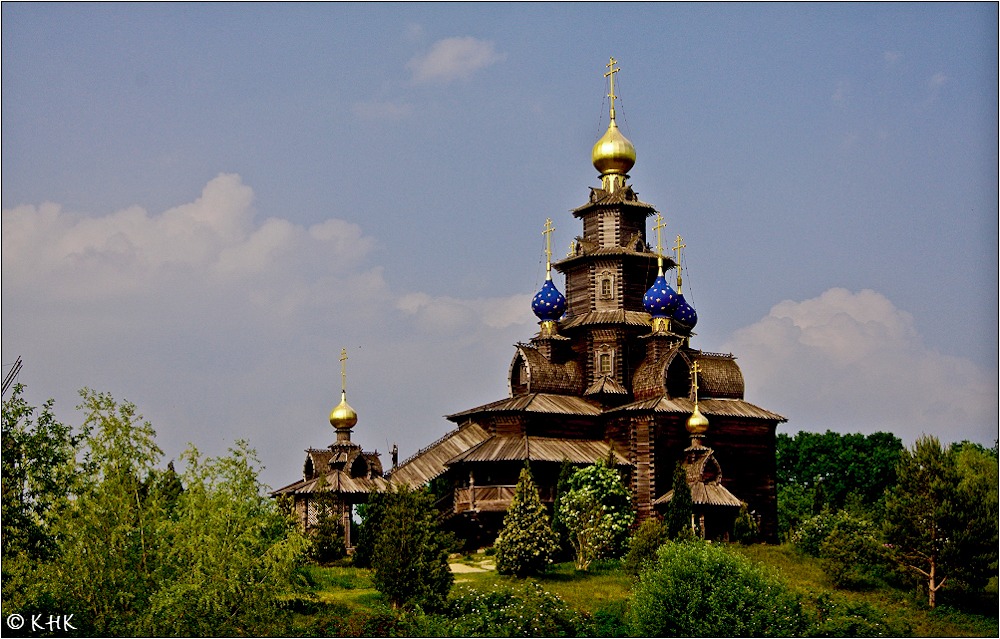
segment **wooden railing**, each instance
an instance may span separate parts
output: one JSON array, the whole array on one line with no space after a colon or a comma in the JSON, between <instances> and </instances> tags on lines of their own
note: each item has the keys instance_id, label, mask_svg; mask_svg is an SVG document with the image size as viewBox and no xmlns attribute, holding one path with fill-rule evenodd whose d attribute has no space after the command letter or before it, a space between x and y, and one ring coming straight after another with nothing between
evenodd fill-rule
<instances>
[{"instance_id":1,"label":"wooden railing","mask_svg":"<svg viewBox=\"0 0 1000 639\"><path fill-rule=\"evenodd\" d=\"M454 497L453 512L457 514L470 510L479 510L494 511L505 510L511 503L516 491L516 485L482 485L459 488L454 491ZM554 502L554 487L542 485L539 489L539 495L542 502Z\"/></svg>"}]
</instances>

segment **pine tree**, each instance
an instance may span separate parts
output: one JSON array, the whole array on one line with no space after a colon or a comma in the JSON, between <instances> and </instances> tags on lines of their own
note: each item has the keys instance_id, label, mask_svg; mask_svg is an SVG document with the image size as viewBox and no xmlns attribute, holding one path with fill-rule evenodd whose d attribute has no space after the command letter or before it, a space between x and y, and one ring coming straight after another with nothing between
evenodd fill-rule
<instances>
[{"instance_id":1,"label":"pine tree","mask_svg":"<svg viewBox=\"0 0 1000 639\"><path fill-rule=\"evenodd\" d=\"M558 537L549 524L549 518L539 498L538 490L526 465L521 472L513 500L505 515L503 527L495 543L496 549L497 571L502 574L513 574L519 577L540 573L547 569L558 549Z\"/></svg>"},{"instance_id":2,"label":"pine tree","mask_svg":"<svg viewBox=\"0 0 1000 639\"><path fill-rule=\"evenodd\" d=\"M673 478L673 496L668 505L665 521L669 537L673 539L683 536L689 536L685 533L690 532L693 503L685 469L678 463L675 468Z\"/></svg>"},{"instance_id":3,"label":"pine tree","mask_svg":"<svg viewBox=\"0 0 1000 639\"><path fill-rule=\"evenodd\" d=\"M439 532L436 525L437 513L433 506L432 497L424 490L411 490L406 484L384 494L381 526L372 558L373 584L391 602L394 609L409 605L418 605L427 610L439 609L443 607L454 579L447 561L448 553L445 537Z\"/></svg>"},{"instance_id":4,"label":"pine tree","mask_svg":"<svg viewBox=\"0 0 1000 639\"><path fill-rule=\"evenodd\" d=\"M552 529L556 534L558 546L554 561L565 561L571 559L573 554L573 545L570 539L570 533L560 512L560 507L562 502L571 488L570 481L575 469L565 457L561 465L553 504Z\"/></svg>"}]
</instances>

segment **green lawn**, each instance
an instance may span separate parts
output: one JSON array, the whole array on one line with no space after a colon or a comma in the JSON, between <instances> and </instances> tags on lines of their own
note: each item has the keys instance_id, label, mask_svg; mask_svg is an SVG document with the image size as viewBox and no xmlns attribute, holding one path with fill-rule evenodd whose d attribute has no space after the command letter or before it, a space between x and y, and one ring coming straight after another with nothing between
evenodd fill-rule
<instances>
[{"instance_id":1,"label":"green lawn","mask_svg":"<svg viewBox=\"0 0 1000 639\"><path fill-rule=\"evenodd\" d=\"M822 571L818 560L798 554L789 545L773 546L755 545L739 548L749 557L770 567L794 590L802 596L804 607L816 614L818 601L826 601L838 606L868 605L880 609L892 627L908 628L911 636L998 636L996 578L978 601L963 601L963 610L943 605L932 611L918 594L887 588L864 592L836 590ZM406 626L394 625L381 596L372 586L369 572L347 566L307 568L313 605L304 607L296 616L296 629L302 634L364 635L383 634L407 634ZM456 573L454 594L468 589L488 590L505 585L519 590L528 581L538 582L545 590L557 594L577 610L592 615L598 623L598 634L611 635L622 631L621 619L627 608L627 601L637 577L623 572L618 562L595 562L588 573L578 573L571 562L556 565L544 576L527 580L498 575L495 571ZM473 554L451 562L477 567L493 559Z\"/></svg>"}]
</instances>

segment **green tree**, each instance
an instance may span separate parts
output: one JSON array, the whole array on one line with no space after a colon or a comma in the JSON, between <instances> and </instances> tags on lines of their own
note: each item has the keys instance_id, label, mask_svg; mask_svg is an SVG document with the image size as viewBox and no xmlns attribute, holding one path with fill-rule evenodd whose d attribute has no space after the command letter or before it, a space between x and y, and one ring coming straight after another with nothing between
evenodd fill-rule
<instances>
[{"instance_id":1,"label":"green tree","mask_svg":"<svg viewBox=\"0 0 1000 639\"><path fill-rule=\"evenodd\" d=\"M733 540L739 543L746 544L750 544L756 541L758 533L758 526L756 521L749 512L746 502L741 502L739 511L733 526Z\"/></svg>"},{"instance_id":2,"label":"green tree","mask_svg":"<svg viewBox=\"0 0 1000 639\"><path fill-rule=\"evenodd\" d=\"M75 461L75 455L81 436L73 434L72 429L56 420L53 411L53 400L46 401L36 415L36 408L29 406L23 396L24 385L15 384L10 399L3 402L2 415L2 517L2 557L6 561L20 555L29 561L39 561L50 557L56 549L56 543L49 525L51 517L74 488L79 478L79 469Z\"/></svg>"},{"instance_id":3,"label":"green tree","mask_svg":"<svg viewBox=\"0 0 1000 639\"><path fill-rule=\"evenodd\" d=\"M405 484L384 493L385 500L380 529L372 558L373 582L376 588L388 598L394 609L409 605L418 605L425 609L441 609L444 605L454 579L447 561L448 553L447 542L437 529L436 522L437 514L431 497L425 490L412 490Z\"/></svg>"},{"instance_id":4,"label":"green tree","mask_svg":"<svg viewBox=\"0 0 1000 639\"><path fill-rule=\"evenodd\" d=\"M387 493L373 488L369 493L367 502L358 505L357 512L361 522L352 558L353 566L360 568L371 568L374 555L382 529L386 507L389 498Z\"/></svg>"},{"instance_id":5,"label":"green tree","mask_svg":"<svg viewBox=\"0 0 1000 639\"><path fill-rule=\"evenodd\" d=\"M553 505L552 528L557 535L558 547L554 561L565 561L573 556L573 547L568 529L560 513L560 506L565 496L570 490L570 479L574 472L574 468L568 459L564 458L561 465L556 487Z\"/></svg>"},{"instance_id":6,"label":"green tree","mask_svg":"<svg viewBox=\"0 0 1000 639\"><path fill-rule=\"evenodd\" d=\"M501 574L513 574L519 577L540 573L546 570L551 563L558 548L558 539L549 524L549 519L539 497L538 491L527 465L521 472L513 500L505 515L502 529L495 542L497 571Z\"/></svg>"},{"instance_id":7,"label":"green tree","mask_svg":"<svg viewBox=\"0 0 1000 639\"><path fill-rule=\"evenodd\" d=\"M935 607L937 592L949 578L971 559L969 546L963 543L964 533L971 527L973 534L985 536L997 533L979 528L986 522L975 516L976 511L967 503L960 487L961 480L953 453L942 448L938 438L931 436L924 436L917 440L912 449L903 453L897 466L898 484L887 494L885 534L893 549L894 558L909 569L920 575L927 581L929 607Z\"/></svg>"},{"instance_id":8,"label":"green tree","mask_svg":"<svg viewBox=\"0 0 1000 639\"><path fill-rule=\"evenodd\" d=\"M807 626L798 597L766 570L735 550L699 541L665 543L657 553L657 560L641 573L639 582L629 601L628 621L633 635L659 637L686 636L800 636Z\"/></svg>"},{"instance_id":9,"label":"green tree","mask_svg":"<svg viewBox=\"0 0 1000 639\"><path fill-rule=\"evenodd\" d=\"M786 540L803 520L809 519L813 515L812 506L814 499L813 493L814 489L807 488L800 484L787 484L779 487L777 491L777 503L778 525L779 535Z\"/></svg>"},{"instance_id":10,"label":"green tree","mask_svg":"<svg viewBox=\"0 0 1000 639\"><path fill-rule=\"evenodd\" d=\"M634 520L634 514L628 493L617 471L608 467L603 460L598 460L595 464L576 471L570 478L570 488L560 506L560 515L569 530L576 555L575 563L578 570L586 570L594 559L605 557L616 557L622 554L628 538L628 531Z\"/></svg>"},{"instance_id":11,"label":"green tree","mask_svg":"<svg viewBox=\"0 0 1000 639\"><path fill-rule=\"evenodd\" d=\"M670 539L685 538L693 538L692 521L693 503L685 469L678 462L675 466L672 479L672 486L673 496L668 504L665 516L665 523Z\"/></svg>"},{"instance_id":12,"label":"green tree","mask_svg":"<svg viewBox=\"0 0 1000 639\"><path fill-rule=\"evenodd\" d=\"M824 491L824 502L829 502L833 509L843 508L850 492L856 493L862 502L868 505L877 505L882 499L885 489L896 483L895 464L903 448L901 440L889 433L877 432L869 435L836 433L829 430L825 433L800 432L793 436L778 434L776 442L777 482L779 490L784 486L796 484L810 489L822 484Z\"/></svg>"},{"instance_id":13,"label":"green tree","mask_svg":"<svg viewBox=\"0 0 1000 639\"><path fill-rule=\"evenodd\" d=\"M288 516L280 511L275 502L264 495L264 488L258 480L259 461L246 442L241 440L223 457L203 459L194 447L185 453L186 468L183 478L185 489L178 499L175 518L161 523L161 548L156 574L157 582L137 629L149 635L228 636L263 634L285 634L290 618L277 595L293 590L296 571L302 564L308 543Z\"/></svg>"},{"instance_id":14,"label":"green tree","mask_svg":"<svg viewBox=\"0 0 1000 639\"><path fill-rule=\"evenodd\" d=\"M983 588L990 578L998 574L997 556L998 536L998 464L995 446L992 450L968 441L951 445L951 453L954 457L959 480L958 489L962 512L956 537L956 543L966 560L962 562L962 571L956 576L973 589Z\"/></svg>"},{"instance_id":15,"label":"green tree","mask_svg":"<svg viewBox=\"0 0 1000 639\"><path fill-rule=\"evenodd\" d=\"M629 549L624 562L624 567L628 572L637 573L649 562L655 560L657 550L671 539L666 526L662 520L655 516L647 519L641 524L629 541Z\"/></svg>"}]
</instances>

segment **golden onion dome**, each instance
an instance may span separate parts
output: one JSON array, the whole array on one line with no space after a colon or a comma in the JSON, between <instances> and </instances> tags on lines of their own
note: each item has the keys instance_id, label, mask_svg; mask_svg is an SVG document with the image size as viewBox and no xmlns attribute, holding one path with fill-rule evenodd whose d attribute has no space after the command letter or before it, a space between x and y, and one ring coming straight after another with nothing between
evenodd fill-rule
<instances>
[{"instance_id":1,"label":"golden onion dome","mask_svg":"<svg viewBox=\"0 0 1000 639\"><path fill-rule=\"evenodd\" d=\"M342 391L342 397L341 401L336 408L334 408L330 415L330 422L333 427L339 430L353 428L356 424L358 420L357 413L346 403L346 393Z\"/></svg>"},{"instance_id":2,"label":"golden onion dome","mask_svg":"<svg viewBox=\"0 0 1000 639\"><path fill-rule=\"evenodd\" d=\"M614 119L612 119L606 132L593 147L592 156L593 165L602 175L611 174L626 174L634 165L636 161L636 152L634 146L620 131Z\"/></svg>"},{"instance_id":3,"label":"golden onion dome","mask_svg":"<svg viewBox=\"0 0 1000 639\"><path fill-rule=\"evenodd\" d=\"M709 424L708 420L701 412L696 402L692 415L687 421L686 428L689 433L693 435L700 435L707 431Z\"/></svg>"}]
</instances>

